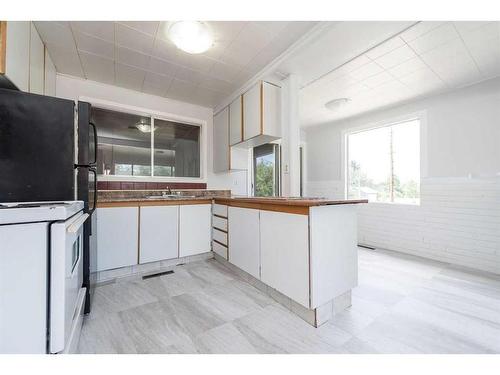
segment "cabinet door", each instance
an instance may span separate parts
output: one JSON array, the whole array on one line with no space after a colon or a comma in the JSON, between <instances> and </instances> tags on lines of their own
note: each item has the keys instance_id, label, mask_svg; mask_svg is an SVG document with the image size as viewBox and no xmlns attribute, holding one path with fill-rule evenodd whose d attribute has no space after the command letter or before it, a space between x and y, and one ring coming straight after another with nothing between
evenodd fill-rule
<instances>
[{"instance_id":1,"label":"cabinet door","mask_svg":"<svg viewBox=\"0 0 500 375\"><path fill-rule=\"evenodd\" d=\"M179 231L180 235L179 244L179 253L181 257L205 253L211 251L211 204L201 204L199 205L181 205L180 210Z\"/></svg>"},{"instance_id":2,"label":"cabinet door","mask_svg":"<svg viewBox=\"0 0 500 375\"><path fill-rule=\"evenodd\" d=\"M229 128L228 130L229 122L229 110L227 107L214 116L213 123L213 169L215 173L229 170Z\"/></svg>"},{"instance_id":3,"label":"cabinet door","mask_svg":"<svg viewBox=\"0 0 500 375\"><path fill-rule=\"evenodd\" d=\"M139 259L140 264L174 258L178 258L178 214L179 206L149 206L140 208L140 236Z\"/></svg>"},{"instance_id":4,"label":"cabinet door","mask_svg":"<svg viewBox=\"0 0 500 375\"><path fill-rule=\"evenodd\" d=\"M259 210L233 207L229 207L228 217L229 247L229 262L233 264L256 278L260 279L260 257Z\"/></svg>"},{"instance_id":5,"label":"cabinet door","mask_svg":"<svg viewBox=\"0 0 500 375\"><path fill-rule=\"evenodd\" d=\"M44 46L36 29L32 22L31 25L30 53L29 64L29 82L30 92L33 93L43 95L44 93Z\"/></svg>"},{"instance_id":6,"label":"cabinet door","mask_svg":"<svg viewBox=\"0 0 500 375\"><path fill-rule=\"evenodd\" d=\"M263 134L276 137L281 137L281 89L274 85L263 81L262 86L262 102Z\"/></svg>"},{"instance_id":7,"label":"cabinet door","mask_svg":"<svg viewBox=\"0 0 500 375\"><path fill-rule=\"evenodd\" d=\"M96 210L97 216L97 271L101 271L111 269L137 264L138 256L138 207L117 207L115 208L99 208Z\"/></svg>"},{"instance_id":8,"label":"cabinet door","mask_svg":"<svg viewBox=\"0 0 500 375\"><path fill-rule=\"evenodd\" d=\"M243 139L242 128L243 124L242 120L242 96L240 96L232 102L229 107L229 115L230 113L229 122L229 144L233 145L242 141Z\"/></svg>"},{"instance_id":9,"label":"cabinet door","mask_svg":"<svg viewBox=\"0 0 500 375\"><path fill-rule=\"evenodd\" d=\"M243 123L244 136L244 140L247 140L251 138L261 134L262 132L261 125L262 127L261 116L261 83L258 83L249 90L243 94L243 114L244 118Z\"/></svg>"},{"instance_id":10,"label":"cabinet door","mask_svg":"<svg viewBox=\"0 0 500 375\"><path fill-rule=\"evenodd\" d=\"M29 87L29 66L31 22L27 21L7 21L6 44L6 75L21 91L28 91Z\"/></svg>"},{"instance_id":11,"label":"cabinet door","mask_svg":"<svg viewBox=\"0 0 500 375\"><path fill-rule=\"evenodd\" d=\"M304 306L309 308L309 255L308 216L303 215L266 211L261 211L260 218L261 272L261 280L268 285Z\"/></svg>"}]
</instances>

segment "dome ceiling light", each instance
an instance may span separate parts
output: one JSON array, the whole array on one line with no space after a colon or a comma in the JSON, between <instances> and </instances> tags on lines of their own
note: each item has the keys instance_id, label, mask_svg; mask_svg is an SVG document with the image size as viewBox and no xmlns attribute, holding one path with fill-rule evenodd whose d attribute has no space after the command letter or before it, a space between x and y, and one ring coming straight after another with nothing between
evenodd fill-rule
<instances>
[{"instance_id":1,"label":"dome ceiling light","mask_svg":"<svg viewBox=\"0 0 500 375\"><path fill-rule=\"evenodd\" d=\"M199 54L208 50L213 44L213 36L212 31L206 23L198 21L178 21L171 25L168 30L168 38L180 49L191 54Z\"/></svg>"},{"instance_id":2,"label":"dome ceiling light","mask_svg":"<svg viewBox=\"0 0 500 375\"><path fill-rule=\"evenodd\" d=\"M347 98L337 98L325 103L325 107L330 110L333 111L338 111L350 102L351 102L351 99Z\"/></svg>"}]
</instances>

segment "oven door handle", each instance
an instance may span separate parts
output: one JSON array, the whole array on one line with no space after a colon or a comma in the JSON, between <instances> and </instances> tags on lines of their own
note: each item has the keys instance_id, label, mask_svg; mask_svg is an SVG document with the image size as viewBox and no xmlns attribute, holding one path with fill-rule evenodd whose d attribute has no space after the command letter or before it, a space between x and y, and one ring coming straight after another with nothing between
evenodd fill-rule
<instances>
[{"instance_id":1,"label":"oven door handle","mask_svg":"<svg viewBox=\"0 0 500 375\"><path fill-rule=\"evenodd\" d=\"M87 219L89 216L90 215L86 213L84 214L83 214L76 220L67 227L66 231L69 233L76 233Z\"/></svg>"}]
</instances>

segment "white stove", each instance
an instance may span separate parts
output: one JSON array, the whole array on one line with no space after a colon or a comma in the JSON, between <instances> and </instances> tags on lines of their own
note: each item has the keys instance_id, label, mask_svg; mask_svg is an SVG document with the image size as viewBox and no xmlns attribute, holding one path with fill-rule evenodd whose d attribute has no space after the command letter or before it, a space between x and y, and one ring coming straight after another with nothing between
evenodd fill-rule
<instances>
[{"instance_id":1,"label":"white stove","mask_svg":"<svg viewBox=\"0 0 500 375\"><path fill-rule=\"evenodd\" d=\"M0 203L0 302L2 306L0 313L0 353L64 353L75 352L82 323L85 290L82 286L83 280L83 225L89 215L83 212L83 201L65 201L63 202L36 202Z\"/></svg>"},{"instance_id":2,"label":"white stove","mask_svg":"<svg viewBox=\"0 0 500 375\"><path fill-rule=\"evenodd\" d=\"M83 201L65 201L53 202L47 201L45 202L26 202L0 203L0 224L10 224L36 222L66 220L80 211L83 210Z\"/></svg>"}]
</instances>

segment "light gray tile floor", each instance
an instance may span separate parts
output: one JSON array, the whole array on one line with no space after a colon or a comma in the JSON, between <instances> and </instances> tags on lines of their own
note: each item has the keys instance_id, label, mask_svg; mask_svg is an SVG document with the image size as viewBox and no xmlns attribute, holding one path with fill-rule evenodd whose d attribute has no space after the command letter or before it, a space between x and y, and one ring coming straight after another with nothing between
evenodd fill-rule
<instances>
[{"instance_id":1,"label":"light gray tile floor","mask_svg":"<svg viewBox=\"0 0 500 375\"><path fill-rule=\"evenodd\" d=\"M79 346L79 353L500 353L500 276L488 274L398 253L359 249L359 286L353 290L353 306L339 314L330 322L316 329L212 259L174 267L174 274L143 280L137 278L96 287L92 314L85 319Z\"/></svg>"}]
</instances>

